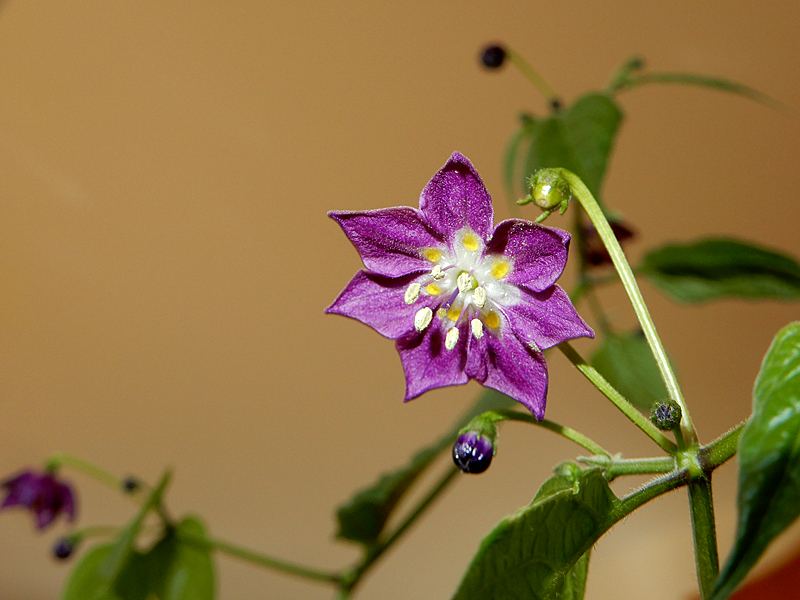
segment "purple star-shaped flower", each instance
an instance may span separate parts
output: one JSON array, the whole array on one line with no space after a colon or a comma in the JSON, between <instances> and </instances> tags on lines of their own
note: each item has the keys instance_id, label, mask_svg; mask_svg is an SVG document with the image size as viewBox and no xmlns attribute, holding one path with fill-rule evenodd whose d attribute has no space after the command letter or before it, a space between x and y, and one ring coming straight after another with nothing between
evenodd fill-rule
<instances>
[{"instance_id":1,"label":"purple star-shaped flower","mask_svg":"<svg viewBox=\"0 0 800 600\"><path fill-rule=\"evenodd\" d=\"M2 482L0 486L7 490L7 495L0 507L2 509L13 506L23 506L35 514L38 528L42 529L48 526L62 512L68 515L70 521L74 520L75 514L75 504L73 492L67 484L57 480L49 473L40 474L33 471L24 471L18 475Z\"/></svg>"},{"instance_id":2,"label":"purple star-shaped flower","mask_svg":"<svg viewBox=\"0 0 800 600\"><path fill-rule=\"evenodd\" d=\"M359 271L326 312L355 318L396 342L406 377L406 402L433 388L467 383L472 378L523 403L540 420L544 415L548 379L543 350L570 339L583 336L593 337L593 333L574 308L566 293L555 282L565 268L570 237L565 231L517 219L506 220L494 227L492 201L481 179L467 158L456 152L423 189L418 208L398 207L367 211L330 211L359 253L367 270Z\"/></svg>"}]
</instances>

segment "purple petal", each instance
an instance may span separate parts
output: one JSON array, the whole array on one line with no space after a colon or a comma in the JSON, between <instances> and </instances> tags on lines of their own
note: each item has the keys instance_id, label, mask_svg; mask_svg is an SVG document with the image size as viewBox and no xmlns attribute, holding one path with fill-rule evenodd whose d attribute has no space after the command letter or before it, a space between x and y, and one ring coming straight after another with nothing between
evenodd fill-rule
<instances>
[{"instance_id":1,"label":"purple petal","mask_svg":"<svg viewBox=\"0 0 800 600\"><path fill-rule=\"evenodd\" d=\"M485 240L489 240L493 225L493 210L490 197L480 177L466 157L457 152L452 155L448 161L433 177L425 187L420 197L419 207L430 226L449 240L455 232L468 227Z\"/></svg>"},{"instance_id":2,"label":"purple petal","mask_svg":"<svg viewBox=\"0 0 800 600\"><path fill-rule=\"evenodd\" d=\"M74 521L76 512L76 504L74 495L69 485L65 484L61 484L63 489L61 493L62 497L62 511L66 513L70 522Z\"/></svg>"},{"instance_id":3,"label":"purple petal","mask_svg":"<svg viewBox=\"0 0 800 600\"><path fill-rule=\"evenodd\" d=\"M520 302L512 305L506 305L502 307L515 334L525 343L534 342L542 351L564 341L580 337L594 337L593 331L578 314L565 291L560 286L555 285L543 292L531 292L523 288L520 289Z\"/></svg>"},{"instance_id":4,"label":"purple petal","mask_svg":"<svg viewBox=\"0 0 800 600\"><path fill-rule=\"evenodd\" d=\"M418 273L399 278L388 278L362 270L357 273L338 297L324 312L329 313L340 314L357 320L371 327L384 336L395 340L414 331L414 317L417 311L426 306L434 307L439 300L423 294L414 304L408 305L404 301L406 289L411 282L420 277Z\"/></svg>"},{"instance_id":5,"label":"purple petal","mask_svg":"<svg viewBox=\"0 0 800 600\"><path fill-rule=\"evenodd\" d=\"M509 330L501 338L486 334L483 339L487 340L489 368L484 385L506 394L525 405L539 421L544 418L548 381L547 368L544 356L541 352L535 352L524 344Z\"/></svg>"},{"instance_id":6,"label":"purple petal","mask_svg":"<svg viewBox=\"0 0 800 600\"><path fill-rule=\"evenodd\" d=\"M32 472L27 471L22 473L3 482L2 486L8 490L8 494L0 508L17 505L30 506L35 500L39 491L41 477Z\"/></svg>"},{"instance_id":7,"label":"purple petal","mask_svg":"<svg viewBox=\"0 0 800 600\"><path fill-rule=\"evenodd\" d=\"M38 529L44 529L54 520L57 515L56 511L46 507L40 509L36 511L37 525Z\"/></svg>"},{"instance_id":8,"label":"purple petal","mask_svg":"<svg viewBox=\"0 0 800 600\"><path fill-rule=\"evenodd\" d=\"M434 322L423 334L411 335L396 341L396 345L404 369L407 387L404 401L414 399L428 390L444 386L465 384L469 379L464 371L466 358L467 331L465 323L459 326L460 336L456 346L451 350L445 349L445 331Z\"/></svg>"},{"instance_id":9,"label":"purple petal","mask_svg":"<svg viewBox=\"0 0 800 600\"><path fill-rule=\"evenodd\" d=\"M444 248L443 240L435 235L424 222L420 212L410 207L396 207L369 211L332 211L327 214L338 223L359 253L367 269L384 276L393 277L405 275L415 271L430 270L432 264L422 256L421 251L429 247Z\"/></svg>"},{"instance_id":10,"label":"purple petal","mask_svg":"<svg viewBox=\"0 0 800 600\"><path fill-rule=\"evenodd\" d=\"M489 244L486 249L487 254L496 253L504 255L513 260L513 270L505 277L506 281L524 286L537 293L551 287L562 273L566 265L570 236L569 232L513 218L499 223Z\"/></svg>"}]
</instances>

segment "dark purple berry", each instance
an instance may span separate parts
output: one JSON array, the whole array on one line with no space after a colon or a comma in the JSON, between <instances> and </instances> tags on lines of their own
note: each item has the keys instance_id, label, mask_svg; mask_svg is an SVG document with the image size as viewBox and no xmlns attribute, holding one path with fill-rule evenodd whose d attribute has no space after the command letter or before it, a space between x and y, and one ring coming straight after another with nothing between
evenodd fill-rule
<instances>
[{"instance_id":1,"label":"dark purple berry","mask_svg":"<svg viewBox=\"0 0 800 600\"><path fill-rule=\"evenodd\" d=\"M507 55L505 49L499 45L492 45L485 47L481 55L481 63L488 69L497 69L503 64Z\"/></svg>"}]
</instances>

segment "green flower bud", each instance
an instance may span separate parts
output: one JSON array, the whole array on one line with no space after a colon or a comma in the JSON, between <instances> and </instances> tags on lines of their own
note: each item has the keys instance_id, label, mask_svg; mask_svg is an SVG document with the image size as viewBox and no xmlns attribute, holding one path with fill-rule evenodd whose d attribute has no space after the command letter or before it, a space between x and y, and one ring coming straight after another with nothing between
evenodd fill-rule
<instances>
[{"instance_id":1,"label":"green flower bud","mask_svg":"<svg viewBox=\"0 0 800 600\"><path fill-rule=\"evenodd\" d=\"M663 431L669 431L677 429L680 425L682 414L681 409L677 402L670 400L656 401L652 406L650 420L657 428Z\"/></svg>"},{"instance_id":2,"label":"green flower bud","mask_svg":"<svg viewBox=\"0 0 800 600\"><path fill-rule=\"evenodd\" d=\"M559 207L562 214L566 209L572 195L569 185L556 169L541 169L531 176L528 181L530 192L528 196L519 202L521 204L534 203L545 211L553 211Z\"/></svg>"}]
</instances>

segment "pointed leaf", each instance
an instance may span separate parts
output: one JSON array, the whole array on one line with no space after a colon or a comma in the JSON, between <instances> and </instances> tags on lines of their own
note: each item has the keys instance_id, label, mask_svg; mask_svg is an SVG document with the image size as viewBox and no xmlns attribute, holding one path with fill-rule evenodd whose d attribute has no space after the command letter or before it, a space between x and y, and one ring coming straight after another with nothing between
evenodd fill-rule
<instances>
[{"instance_id":1,"label":"pointed leaf","mask_svg":"<svg viewBox=\"0 0 800 600\"><path fill-rule=\"evenodd\" d=\"M599 537L613 524L616 499L599 469L588 469L573 478L557 475L549 480L531 504L503 520L482 542L455 595L453 600L506 600L510 598L523 598L537 600L556 597L565 590L567 575L573 567Z\"/></svg>"},{"instance_id":2,"label":"pointed leaf","mask_svg":"<svg viewBox=\"0 0 800 600\"><path fill-rule=\"evenodd\" d=\"M738 517L736 541L711 595L713 600L725 599L742 580L760 557L771 541L794 521L800 513L800 322L795 322L782 329L775 338L765 357L754 388L753 414L742 432L739 444L739 466Z\"/></svg>"},{"instance_id":3,"label":"pointed leaf","mask_svg":"<svg viewBox=\"0 0 800 600\"><path fill-rule=\"evenodd\" d=\"M629 89L636 86L648 83L672 83L693 85L710 88L725 92L737 94L781 110L787 109L784 105L763 93L753 88L730 80L689 73L665 73L648 73L634 76L627 79L619 89Z\"/></svg>"},{"instance_id":4,"label":"pointed leaf","mask_svg":"<svg viewBox=\"0 0 800 600\"><path fill-rule=\"evenodd\" d=\"M697 242L686 244L670 244L650 252L645 257L639 271L670 296L679 301L697 302L726 297L737 297L751 299L769 298L791 300L800 299L800 265L792 258L771 250L731 239L704 239Z\"/></svg>"},{"instance_id":5,"label":"pointed leaf","mask_svg":"<svg viewBox=\"0 0 800 600\"><path fill-rule=\"evenodd\" d=\"M660 371L648 343L640 329L623 335L607 334L593 355L590 362L613 386L635 406L644 411L649 411L653 403L659 400L667 399L669 395L665 387Z\"/></svg>"},{"instance_id":6,"label":"pointed leaf","mask_svg":"<svg viewBox=\"0 0 800 600\"><path fill-rule=\"evenodd\" d=\"M382 532L393 510L414 482L442 451L452 446L460 429L466 425L473 417L489 410L509 408L516 403L510 398L492 389L485 389L475 404L461 419L455 427L438 441L420 450L407 465L390 473L383 474L376 483L358 492L337 510L337 518L339 525L337 537L368 545L375 543Z\"/></svg>"}]
</instances>

